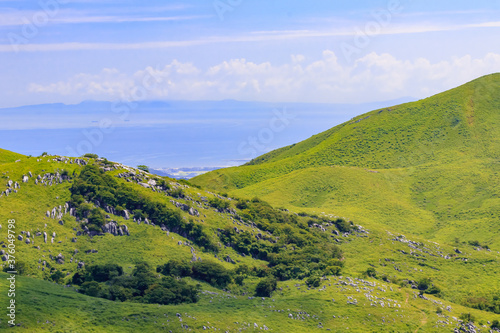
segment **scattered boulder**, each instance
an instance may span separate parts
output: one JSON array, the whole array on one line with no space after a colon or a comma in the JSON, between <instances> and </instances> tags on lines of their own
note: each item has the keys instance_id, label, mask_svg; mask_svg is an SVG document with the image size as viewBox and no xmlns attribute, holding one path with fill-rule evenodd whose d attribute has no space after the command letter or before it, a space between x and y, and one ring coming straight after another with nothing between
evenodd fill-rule
<instances>
[{"instance_id":1,"label":"scattered boulder","mask_svg":"<svg viewBox=\"0 0 500 333\"><path fill-rule=\"evenodd\" d=\"M60 253L59 252L58 256L55 257L56 262L59 264L64 264L64 256Z\"/></svg>"},{"instance_id":2,"label":"scattered boulder","mask_svg":"<svg viewBox=\"0 0 500 333\"><path fill-rule=\"evenodd\" d=\"M122 229L124 234L128 236L130 236L130 234L127 226L126 225L122 225L121 229Z\"/></svg>"},{"instance_id":3,"label":"scattered boulder","mask_svg":"<svg viewBox=\"0 0 500 333\"><path fill-rule=\"evenodd\" d=\"M191 207L190 209L189 207L188 213L192 216L194 216L199 217L200 215L200 213L195 209Z\"/></svg>"},{"instance_id":4,"label":"scattered boulder","mask_svg":"<svg viewBox=\"0 0 500 333\"><path fill-rule=\"evenodd\" d=\"M119 235L118 234L118 226L116 222L112 221L102 226L103 233L109 233L114 235L115 236Z\"/></svg>"}]
</instances>

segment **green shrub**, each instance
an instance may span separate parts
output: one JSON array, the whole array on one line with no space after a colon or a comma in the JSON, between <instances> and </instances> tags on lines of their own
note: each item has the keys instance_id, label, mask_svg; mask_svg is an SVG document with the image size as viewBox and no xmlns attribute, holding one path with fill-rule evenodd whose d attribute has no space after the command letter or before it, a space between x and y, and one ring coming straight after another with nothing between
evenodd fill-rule
<instances>
[{"instance_id":1,"label":"green shrub","mask_svg":"<svg viewBox=\"0 0 500 333\"><path fill-rule=\"evenodd\" d=\"M462 313L459 318L465 322L469 323L470 322L475 322L476 319L475 318L471 313Z\"/></svg>"},{"instance_id":2,"label":"green shrub","mask_svg":"<svg viewBox=\"0 0 500 333\"><path fill-rule=\"evenodd\" d=\"M209 201L210 206L211 206L215 208L219 211L222 212L229 208L230 206L230 205L229 201L221 199L220 199L217 197L212 197L214 198L210 198Z\"/></svg>"},{"instance_id":3,"label":"green shrub","mask_svg":"<svg viewBox=\"0 0 500 333\"><path fill-rule=\"evenodd\" d=\"M272 293L276 288L277 286L277 282L276 278L272 277L267 277L263 279L257 284L255 291L255 295L259 297L270 297Z\"/></svg>"},{"instance_id":4,"label":"green shrub","mask_svg":"<svg viewBox=\"0 0 500 333\"><path fill-rule=\"evenodd\" d=\"M106 221L105 214L103 210L98 208L95 208L91 210L91 211L88 218L89 225L89 229L97 231L100 231L102 226L106 223Z\"/></svg>"},{"instance_id":5,"label":"green shrub","mask_svg":"<svg viewBox=\"0 0 500 333\"><path fill-rule=\"evenodd\" d=\"M244 279L247 277L244 275L238 275L234 277L234 280L237 285L243 286L244 284Z\"/></svg>"},{"instance_id":6,"label":"green shrub","mask_svg":"<svg viewBox=\"0 0 500 333\"><path fill-rule=\"evenodd\" d=\"M102 288L100 284L98 282L94 281L87 281L82 284L79 290L79 292L89 296L95 297L99 297L101 293Z\"/></svg>"},{"instance_id":7,"label":"green shrub","mask_svg":"<svg viewBox=\"0 0 500 333\"><path fill-rule=\"evenodd\" d=\"M148 166L144 165L138 165L137 168L138 169L149 173L150 171Z\"/></svg>"},{"instance_id":8,"label":"green shrub","mask_svg":"<svg viewBox=\"0 0 500 333\"><path fill-rule=\"evenodd\" d=\"M106 264L104 265L96 265L90 266L86 269L89 274L91 279L98 282L103 282L108 281L118 276L123 275L123 268L116 264Z\"/></svg>"},{"instance_id":9,"label":"green shrub","mask_svg":"<svg viewBox=\"0 0 500 333\"><path fill-rule=\"evenodd\" d=\"M366 276L375 278L376 276L376 270L372 267L370 267L366 270L365 275Z\"/></svg>"},{"instance_id":10,"label":"green shrub","mask_svg":"<svg viewBox=\"0 0 500 333\"><path fill-rule=\"evenodd\" d=\"M192 272L192 276L193 278L207 282L214 286L222 288L226 287L231 281L231 277L228 271L221 265L214 262L204 261L202 262L197 262L193 263Z\"/></svg>"},{"instance_id":11,"label":"green shrub","mask_svg":"<svg viewBox=\"0 0 500 333\"><path fill-rule=\"evenodd\" d=\"M431 285L431 280L428 278L424 278L419 281L417 286L419 290L424 291L428 289Z\"/></svg>"},{"instance_id":12,"label":"green shrub","mask_svg":"<svg viewBox=\"0 0 500 333\"><path fill-rule=\"evenodd\" d=\"M315 288L320 286L321 284L321 280L319 276L309 276L311 277L307 278L306 283L309 287L315 287Z\"/></svg>"},{"instance_id":13,"label":"green shrub","mask_svg":"<svg viewBox=\"0 0 500 333\"><path fill-rule=\"evenodd\" d=\"M169 275L173 276L182 277L191 276L192 274L192 266L190 263L181 261L179 260L172 259L167 263L163 265L157 266L156 271L164 275Z\"/></svg>"},{"instance_id":14,"label":"green shrub","mask_svg":"<svg viewBox=\"0 0 500 333\"><path fill-rule=\"evenodd\" d=\"M16 261L14 270L8 266L10 265L5 265L3 269L4 272L15 271L16 271L18 275L24 275L27 273L28 269L27 265L23 262L21 261Z\"/></svg>"},{"instance_id":15,"label":"green shrub","mask_svg":"<svg viewBox=\"0 0 500 333\"><path fill-rule=\"evenodd\" d=\"M178 188L171 190L169 194L173 197L176 198L184 198L185 196L185 194L183 190L184 189Z\"/></svg>"}]
</instances>

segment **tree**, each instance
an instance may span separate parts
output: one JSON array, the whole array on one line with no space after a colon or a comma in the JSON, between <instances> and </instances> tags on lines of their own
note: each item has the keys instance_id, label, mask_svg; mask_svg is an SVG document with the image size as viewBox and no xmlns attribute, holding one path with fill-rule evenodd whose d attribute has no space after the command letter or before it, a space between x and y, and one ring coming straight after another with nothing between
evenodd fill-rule
<instances>
[{"instance_id":1,"label":"tree","mask_svg":"<svg viewBox=\"0 0 500 333\"><path fill-rule=\"evenodd\" d=\"M26 274L27 270L27 267L25 263L20 261L16 261L15 268L15 269L10 268L9 265L5 265L5 266L3 269L4 272L13 271L11 270L17 271L17 274L22 275Z\"/></svg>"},{"instance_id":2,"label":"tree","mask_svg":"<svg viewBox=\"0 0 500 333\"><path fill-rule=\"evenodd\" d=\"M191 276L192 272L192 265L187 262L185 262L178 260L172 259L167 263L163 265L157 266L157 267L156 271L163 274L164 275L169 275L178 277L182 277Z\"/></svg>"},{"instance_id":3,"label":"tree","mask_svg":"<svg viewBox=\"0 0 500 333\"><path fill-rule=\"evenodd\" d=\"M319 287L321 283L321 280L319 276L311 276L306 280L306 284L310 287Z\"/></svg>"},{"instance_id":4,"label":"tree","mask_svg":"<svg viewBox=\"0 0 500 333\"><path fill-rule=\"evenodd\" d=\"M101 291L101 287L99 283L95 281L91 281L87 282L84 282L79 290L79 292L80 292L86 295L94 297L98 297Z\"/></svg>"},{"instance_id":5,"label":"tree","mask_svg":"<svg viewBox=\"0 0 500 333\"><path fill-rule=\"evenodd\" d=\"M72 278L72 284L78 285L82 285L86 280L86 277L84 273L83 273L78 272L74 274Z\"/></svg>"},{"instance_id":6,"label":"tree","mask_svg":"<svg viewBox=\"0 0 500 333\"><path fill-rule=\"evenodd\" d=\"M470 313L462 313L459 318L465 322L467 323L471 322L475 322L475 317Z\"/></svg>"},{"instance_id":7,"label":"tree","mask_svg":"<svg viewBox=\"0 0 500 333\"><path fill-rule=\"evenodd\" d=\"M89 229L92 230L96 231L100 231L102 226L105 224L106 220L105 216L104 211L98 208L94 208L91 212L88 219L90 226L89 224Z\"/></svg>"},{"instance_id":8,"label":"tree","mask_svg":"<svg viewBox=\"0 0 500 333\"><path fill-rule=\"evenodd\" d=\"M373 267L369 267L366 271L365 274L366 276L371 277L376 277L376 271Z\"/></svg>"},{"instance_id":9,"label":"tree","mask_svg":"<svg viewBox=\"0 0 500 333\"><path fill-rule=\"evenodd\" d=\"M417 286L419 290L424 291L428 289L431 285L431 280L428 278L423 278L423 279L419 281L418 286Z\"/></svg>"},{"instance_id":10,"label":"tree","mask_svg":"<svg viewBox=\"0 0 500 333\"><path fill-rule=\"evenodd\" d=\"M272 293L276 288L277 286L277 282L276 278L272 277L268 277L263 279L257 284L255 292L255 295L259 297L270 297Z\"/></svg>"},{"instance_id":11,"label":"tree","mask_svg":"<svg viewBox=\"0 0 500 333\"><path fill-rule=\"evenodd\" d=\"M498 320L493 320L491 325L491 329L500 329L500 324Z\"/></svg>"},{"instance_id":12,"label":"tree","mask_svg":"<svg viewBox=\"0 0 500 333\"><path fill-rule=\"evenodd\" d=\"M88 153L82 156L82 157L86 158L90 158L97 159L99 156L96 154Z\"/></svg>"},{"instance_id":13,"label":"tree","mask_svg":"<svg viewBox=\"0 0 500 333\"><path fill-rule=\"evenodd\" d=\"M116 264L106 264L104 265L93 265L88 267L87 270L89 273L92 280L99 282L104 282L112 279L115 277L123 275L123 268Z\"/></svg>"},{"instance_id":14,"label":"tree","mask_svg":"<svg viewBox=\"0 0 500 333\"><path fill-rule=\"evenodd\" d=\"M208 282L212 285L217 287L222 288L226 287L231 281L231 277L228 270L226 270L221 264L214 262L205 261L201 262L197 262L193 263L192 274L193 278Z\"/></svg>"},{"instance_id":15,"label":"tree","mask_svg":"<svg viewBox=\"0 0 500 333\"><path fill-rule=\"evenodd\" d=\"M149 167L145 165L138 165L137 167L138 169L149 173L150 171L149 172Z\"/></svg>"},{"instance_id":16,"label":"tree","mask_svg":"<svg viewBox=\"0 0 500 333\"><path fill-rule=\"evenodd\" d=\"M244 275L238 275L234 277L234 280L237 285L243 286L244 282L244 279L247 277Z\"/></svg>"},{"instance_id":17,"label":"tree","mask_svg":"<svg viewBox=\"0 0 500 333\"><path fill-rule=\"evenodd\" d=\"M134 216L135 219L140 220L138 219L143 219L147 218L147 216L142 210L138 209L137 209L132 212Z\"/></svg>"},{"instance_id":18,"label":"tree","mask_svg":"<svg viewBox=\"0 0 500 333\"><path fill-rule=\"evenodd\" d=\"M61 281L65 276L61 271L57 270L57 271L50 275L50 277L54 282L58 283L62 282Z\"/></svg>"}]
</instances>

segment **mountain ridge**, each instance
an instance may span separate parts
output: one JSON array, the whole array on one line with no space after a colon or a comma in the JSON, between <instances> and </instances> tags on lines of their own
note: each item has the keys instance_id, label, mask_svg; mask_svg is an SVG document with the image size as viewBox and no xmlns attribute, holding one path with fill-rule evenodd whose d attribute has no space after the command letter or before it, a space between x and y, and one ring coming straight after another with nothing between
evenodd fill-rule
<instances>
[{"instance_id":1,"label":"mountain ridge","mask_svg":"<svg viewBox=\"0 0 500 333\"><path fill-rule=\"evenodd\" d=\"M366 221L376 220L391 226L401 225L400 230L420 234L451 243L455 237L466 238L478 236L478 230L469 235L464 230L473 230L472 225L479 224L485 227L481 240L500 245L500 236L490 217L491 211L496 212L500 206L498 189L500 185L498 177L500 150L500 74L493 74L475 80L459 87L419 101L371 111L299 143L268 153L243 166L218 170L193 178L195 184L244 196L256 195L276 205L295 210L305 209L315 212L331 212L335 210L347 216ZM338 200L352 191L348 187L356 188L355 198L366 198L358 201L356 206ZM331 184L323 189L308 185L308 175L313 172L322 184ZM343 183L343 176L352 181L345 186L334 188L337 182ZM445 231L444 226L457 223L455 232ZM376 197L376 193L387 199L382 203Z\"/></svg>"}]
</instances>

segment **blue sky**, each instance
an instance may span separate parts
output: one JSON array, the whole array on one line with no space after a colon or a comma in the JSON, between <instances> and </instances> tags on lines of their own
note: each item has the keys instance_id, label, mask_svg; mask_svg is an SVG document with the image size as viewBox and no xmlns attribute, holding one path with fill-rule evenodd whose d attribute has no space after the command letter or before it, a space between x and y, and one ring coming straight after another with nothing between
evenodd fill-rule
<instances>
[{"instance_id":1,"label":"blue sky","mask_svg":"<svg viewBox=\"0 0 500 333\"><path fill-rule=\"evenodd\" d=\"M59 102L76 103L86 100L215 100L232 99L250 101L287 102L358 103L394 99L406 96L422 98L453 87L485 74L500 71L500 1L455 1L379 0L373 1L219 0L178 1L51 0L29 1L0 0L0 107Z\"/></svg>"}]
</instances>

